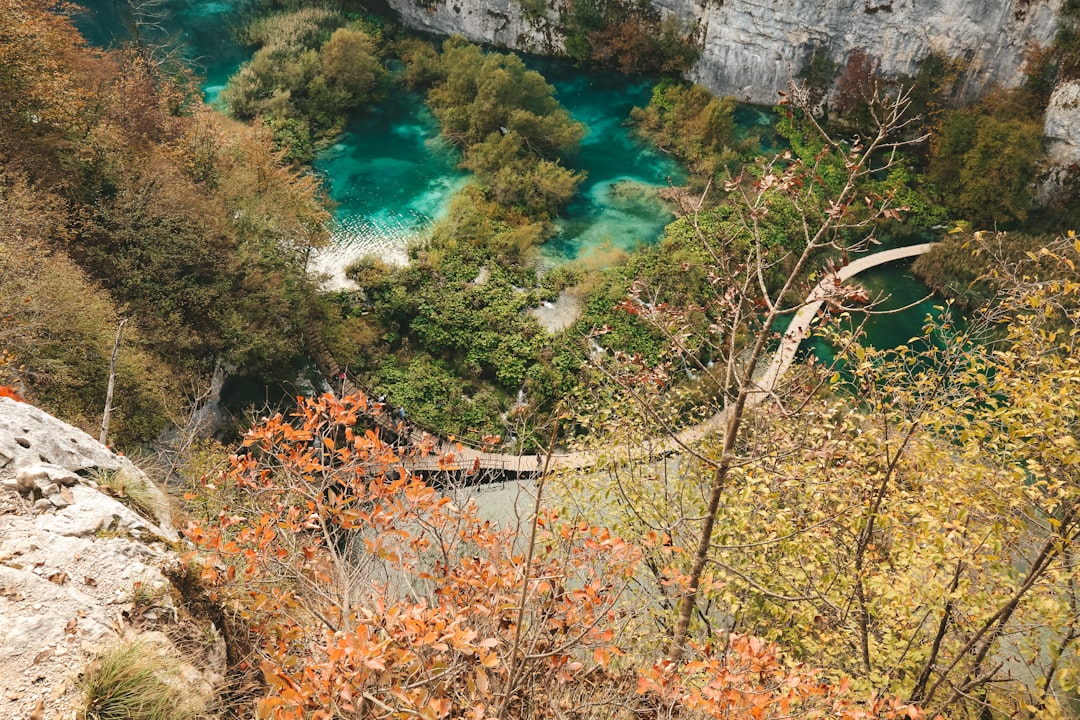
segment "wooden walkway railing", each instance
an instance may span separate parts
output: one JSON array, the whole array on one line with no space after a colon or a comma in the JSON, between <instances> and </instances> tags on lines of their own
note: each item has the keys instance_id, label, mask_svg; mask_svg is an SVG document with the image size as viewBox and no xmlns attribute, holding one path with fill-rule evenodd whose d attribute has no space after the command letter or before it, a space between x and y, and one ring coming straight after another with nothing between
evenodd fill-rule
<instances>
[{"instance_id":1,"label":"wooden walkway railing","mask_svg":"<svg viewBox=\"0 0 1080 720\"><path fill-rule=\"evenodd\" d=\"M543 466L544 456L535 454L507 454L488 451L477 443L457 438L444 440L431 430L411 421L394 420L392 412L377 412L371 417L384 430L419 446L430 445L433 453L424 457L411 459L408 466L417 471L434 471L467 472L483 470L513 475L517 477L537 475ZM926 243L879 252L858 258L847 265L829 272L810 293L794 316L767 368L756 380L757 387L748 400L749 406L758 406L767 400L792 364L799 346L809 333L810 326L824 302L841 297L841 287L845 281L866 270L899 260L915 257L926 251L936 243ZM727 420L727 409L723 409L702 422L680 431L673 437L659 439L651 444L650 452L658 455L676 451L722 429ZM627 447L611 447L606 450L590 450L553 454L549 465L551 469L587 469L616 454L625 458ZM323 345L316 340L317 361L346 395L361 391L354 378L337 364Z\"/></svg>"}]
</instances>

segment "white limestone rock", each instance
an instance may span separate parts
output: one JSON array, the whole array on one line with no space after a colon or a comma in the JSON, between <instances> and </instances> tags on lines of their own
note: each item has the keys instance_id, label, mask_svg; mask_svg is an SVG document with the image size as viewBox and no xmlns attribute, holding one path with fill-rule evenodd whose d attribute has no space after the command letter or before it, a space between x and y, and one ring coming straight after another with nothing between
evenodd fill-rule
<instances>
[{"instance_id":1,"label":"white limestone rock","mask_svg":"<svg viewBox=\"0 0 1080 720\"><path fill-rule=\"evenodd\" d=\"M545 15L530 17L520 0L390 0L390 7L398 13L403 23L413 28L436 34L461 36L471 41L503 46L541 54L556 54L563 50L563 31L558 21L559 15L565 8L565 0L547 0Z\"/></svg>"},{"instance_id":2,"label":"white limestone rock","mask_svg":"<svg viewBox=\"0 0 1080 720\"><path fill-rule=\"evenodd\" d=\"M161 569L179 559L161 540L177 538L171 527L156 525L92 486L96 484L76 474L77 470L99 469L149 483L138 469L83 433L29 405L0 398L0 483L6 490L0 492L0 686L0 719L29 717L40 707L45 718L74 718L79 700L78 675L103 649L122 641L140 641L149 633L147 648L160 644L171 659L177 653L160 629L178 621L194 623L173 604L174 589ZM206 698L221 681L226 664L223 642L210 625L185 629L180 635L210 638L200 657L176 664L176 679L193 698Z\"/></svg>"},{"instance_id":3,"label":"white limestone rock","mask_svg":"<svg viewBox=\"0 0 1080 720\"><path fill-rule=\"evenodd\" d=\"M16 470L29 466L47 463L75 472L95 467L110 470L120 469L123 460L85 432L55 418L36 407L27 403L17 402L9 398L0 398L0 455L10 458L9 465Z\"/></svg>"},{"instance_id":4,"label":"white limestone rock","mask_svg":"<svg viewBox=\"0 0 1080 720\"><path fill-rule=\"evenodd\" d=\"M66 468L50 463L38 463L40 464L29 465L19 469L16 475L16 482L20 489L27 491L37 489L44 494L48 494L45 489L50 486L60 486L71 487L81 483L81 477Z\"/></svg>"},{"instance_id":5,"label":"white limestone rock","mask_svg":"<svg viewBox=\"0 0 1080 720\"><path fill-rule=\"evenodd\" d=\"M876 57L885 76L914 73L920 60L932 52L969 60L968 93L973 94L992 85L1011 87L1021 83L1026 54L1032 47L1049 45L1055 35L1062 0L787 0L651 0L663 16L676 16L688 27L696 26L702 57L687 75L719 95L734 95L744 101L771 104L818 47L841 66L852 51L861 49ZM567 7L567 0L548 0L543 16L530 16L521 0L388 0L405 24L424 31L551 55L562 51L565 33L559 19Z\"/></svg>"},{"instance_id":6,"label":"white limestone rock","mask_svg":"<svg viewBox=\"0 0 1080 720\"><path fill-rule=\"evenodd\" d=\"M168 513L169 506L164 496L143 473L126 458L117 455L84 432L51 416L33 405L0 397L0 460L6 456L10 461L0 466L5 473L3 487L21 492L36 510L45 513L58 512L42 519L56 534L83 536L106 530L141 534L150 533L171 541L179 539ZM156 524L143 518L117 501L94 490L96 483L76 473L94 471L124 475L129 483L139 485L148 495L158 498Z\"/></svg>"},{"instance_id":7,"label":"white limestone rock","mask_svg":"<svg viewBox=\"0 0 1080 720\"><path fill-rule=\"evenodd\" d=\"M0 697L0 718L27 718L39 700L44 702L47 717L74 718L79 695L76 676L103 649L123 639L141 639L144 629L130 624L129 617L137 596L157 610L156 617L167 623L178 616L172 602L169 582L159 568L176 561L175 555L160 545L148 545L128 537L80 537L55 533L46 523L9 504L0 503L0 677L6 693ZM218 651L214 664L186 678L193 690L206 694L221 677L224 665ZM75 492L95 492L80 485Z\"/></svg>"},{"instance_id":8,"label":"white limestone rock","mask_svg":"<svg viewBox=\"0 0 1080 720\"><path fill-rule=\"evenodd\" d=\"M1065 190L1080 180L1080 82L1074 80L1062 83L1054 89L1044 116L1044 134L1049 140L1045 170L1040 182L1038 201L1045 205L1057 201Z\"/></svg>"},{"instance_id":9,"label":"white limestone rock","mask_svg":"<svg viewBox=\"0 0 1080 720\"><path fill-rule=\"evenodd\" d=\"M1044 118L1044 134L1050 139L1068 145L1075 150L1080 151L1080 81L1072 80L1058 85L1052 93Z\"/></svg>"},{"instance_id":10,"label":"white limestone rock","mask_svg":"<svg viewBox=\"0 0 1080 720\"><path fill-rule=\"evenodd\" d=\"M136 536L151 533L165 537L166 533L115 499L105 496L98 490L80 485L70 489L74 501L53 513L42 514L37 518L36 525L41 530L63 536L82 537L90 536L102 531L109 531L132 534Z\"/></svg>"}]
</instances>

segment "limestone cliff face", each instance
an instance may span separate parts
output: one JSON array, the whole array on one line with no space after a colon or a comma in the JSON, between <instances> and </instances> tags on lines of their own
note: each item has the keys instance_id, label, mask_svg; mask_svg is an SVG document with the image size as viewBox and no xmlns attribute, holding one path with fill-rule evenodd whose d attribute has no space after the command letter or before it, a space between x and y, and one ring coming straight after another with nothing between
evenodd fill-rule
<instances>
[{"instance_id":1,"label":"limestone cliff face","mask_svg":"<svg viewBox=\"0 0 1080 720\"><path fill-rule=\"evenodd\" d=\"M863 49L879 60L883 74L914 73L920 60L931 52L968 60L970 91L994 85L1014 86L1022 82L1025 53L1035 45L1046 46L1057 32L1058 0L855 0L747 0L713 3L703 13L704 52L690 77L718 93L735 95L750 102L770 102L807 60L816 45L827 50L831 60L842 64L852 50Z\"/></svg>"},{"instance_id":2,"label":"limestone cliff face","mask_svg":"<svg viewBox=\"0 0 1080 720\"><path fill-rule=\"evenodd\" d=\"M1068 201L1070 190L1075 188L1080 178L1080 81L1067 81L1058 86L1053 93L1044 116L1044 134L1048 140L1046 169L1039 185L1038 199L1041 205Z\"/></svg>"},{"instance_id":3,"label":"limestone cliff face","mask_svg":"<svg viewBox=\"0 0 1080 720\"><path fill-rule=\"evenodd\" d=\"M388 0L390 6L409 27L440 35L459 35L471 41L516 49L542 54L557 54L563 50L563 33L558 21L561 9L566 7L565 0L547 0L546 15L529 17L520 0Z\"/></svg>"},{"instance_id":4,"label":"limestone cliff face","mask_svg":"<svg viewBox=\"0 0 1080 720\"><path fill-rule=\"evenodd\" d=\"M841 64L853 50L863 49L878 59L884 74L913 73L920 59L932 51L969 60L970 92L993 85L1014 86L1021 81L1025 52L1033 46L1049 44L1055 34L1061 0L651 0L662 13L696 25L703 55L688 76L718 94L731 94L746 102L771 103L818 46L834 61ZM459 34L471 40L541 53L559 52L564 34L558 20L567 0L548 0L544 16L526 12L522 0L388 0L408 26L440 34Z\"/></svg>"}]
</instances>

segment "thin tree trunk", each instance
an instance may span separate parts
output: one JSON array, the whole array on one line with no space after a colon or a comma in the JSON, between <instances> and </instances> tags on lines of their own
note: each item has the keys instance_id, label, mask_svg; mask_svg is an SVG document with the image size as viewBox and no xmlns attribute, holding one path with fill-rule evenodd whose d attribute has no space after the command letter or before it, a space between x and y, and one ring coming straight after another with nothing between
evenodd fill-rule
<instances>
[{"instance_id":1,"label":"thin tree trunk","mask_svg":"<svg viewBox=\"0 0 1080 720\"><path fill-rule=\"evenodd\" d=\"M972 687L971 683L986 656L1005 625L1010 619L1024 597L1062 552L1061 547L1073 539L1066 535L1073 530L1068 527L1072 522L1074 508L1070 507L1064 514L1060 531L1047 539L1030 568L1024 580L1005 605L985 621L980 628L956 654L950 665L940 672L938 678L926 693L924 704L929 705L936 693L963 658L974 657L963 681L958 685L953 685L955 691L938 707L934 708L931 716L943 712Z\"/></svg>"},{"instance_id":2,"label":"thin tree trunk","mask_svg":"<svg viewBox=\"0 0 1080 720\"><path fill-rule=\"evenodd\" d=\"M943 613L928 656L910 696L911 703L918 703L922 700L945 635L951 619L953 604L953 594L959 586L959 582L964 565L963 560L958 560L954 575L949 587L949 594L945 604Z\"/></svg>"},{"instance_id":3,"label":"thin tree trunk","mask_svg":"<svg viewBox=\"0 0 1080 720\"><path fill-rule=\"evenodd\" d=\"M712 541L712 535L734 455L737 440L750 394L757 391L751 374L763 354L767 339L771 337L773 323L780 314L791 311L782 309L781 305L798 280L813 254L830 244L829 236L840 224L844 209L851 204L857 180L868 172L867 165L874 154L884 144L889 133L904 127L903 114L909 103L906 95L902 94L888 108L875 136L846 163L848 174L845 184L832 200L829 211L819 217L807 212L801 217L805 246L788 272L782 288L774 295L776 302L770 302L764 277L764 253L758 221L769 201L768 192L759 188L756 199L746 201L750 213L746 228L756 243L756 256L748 270L748 277L755 277L768 311L756 336L754 344L740 388L726 425L720 461L716 464L710 487L708 503L691 564L687 589L680 601L677 621L667 648L667 661L678 664L682 660ZM711 256L718 257L711 249L709 240L694 219L695 231ZM847 153L818 126L822 138L835 150ZM811 194L810 184L802 192ZM816 165L808 170L816 174Z\"/></svg>"},{"instance_id":4,"label":"thin tree trunk","mask_svg":"<svg viewBox=\"0 0 1080 720\"><path fill-rule=\"evenodd\" d=\"M726 427L720 461L715 470L711 484L709 500L690 571L688 589L680 600L678 619L668 647L667 657L670 662L678 664L682 659L691 621L696 604L701 581L712 543L713 532L737 439L753 384L751 376L754 367L763 353L769 328L778 313L775 307L765 321L765 329L759 332L749 362L749 370L737 397ZM792 283L792 278L801 268L810 253L806 249L784 289Z\"/></svg>"},{"instance_id":5,"label":"thin tree trunk","mask_svg":"<svg viewBox=\"0 0 1080 720\"><path fill-rule=\"evenodd\" d=\"M100 437L100 443L106 446L111 415L115 384L115 368L123 330L128 320L129 319L125 318L119 324L112 352L109 370L109 374L106 399L103 414Z\"/></svg>"}]
</instances>

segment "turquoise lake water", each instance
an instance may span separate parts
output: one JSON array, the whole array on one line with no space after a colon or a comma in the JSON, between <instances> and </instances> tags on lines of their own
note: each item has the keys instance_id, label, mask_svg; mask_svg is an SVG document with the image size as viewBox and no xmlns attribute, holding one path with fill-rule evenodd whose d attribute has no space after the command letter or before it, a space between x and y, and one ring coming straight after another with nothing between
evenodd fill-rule
<instances>
[{"instance_id":1,"label":"turquoise lake water","mask_svg":"<svg viewBox=\"0 0 1080 720\"><path fill-rule=\"evenodd\" d=\"M228 79L250 55L250 49L237 42L236 33L254 0L162 0L153 15L144 18L140 33L150 45L164 45L178 51L193 69L205 78L203 89L209 102L214 102ZM110 47L131 38L134 21L130 5L122 0L79 0L78 4L89 11L76 15L76 24L90 43L103 47Z\"/></svg>"},{"instance_id":2,"label":"turquoise lake water","mask_svg":"<svg viewBox=\"0 0 1080 720\"><path fill-rule=\"evenodd\" d=\"M333 145L320 152L315 167L324 176L331 198L337 203L335 237L345 254L374 254L390 260L403 259L407 244L420 240L445 210L453 194L468 181L468 174L458 168L459 154L440 138L438 126L418 94L394 91L385 102L354 118ZM558 100L588 128L579 152L567 165L589 173L577 196L556 222L557 234L542 248L546 263L557 263L606 246L628 249L657 240L673 217L655 191L685 181L685 173L678 163L633 136L626 124L631 108L648 103L654 81L605 71L585 71L566 61L526 56L526 63L555 86ZM160 30L146 31L151 41L170 39L205 76L204 90L211 101L251 51L237 43L235 32L249 0L164 0ZM930 291L909 273L909 264L900 263L867 272L858 278L873 297L888 295L884 308L904 306L923 299ZM106 47L129 36L130 19L121 0L88 0L82 4L91 11L78 16L78 24L90 42ZM867 326L867 343L889 348L921 335L925 317L939 301L928 300L901 314L872 316ZM773 119L767 108L739 106L735 119L744 133L766 130ZM821 341L810 339L803 348L827 360L832 354ZM768 132L762 132L764 150L777 144Z\"/></svg>"},{"instance_id":3,"label":"turquoise lake water","mask_svg":"<svg viewBox=\"0 0 1080 720\"><path fill-rule=\"evenodd\" d=\"M863 287L874 304L874 312L853 311L848 326L855 327L865 320L863 345L881 348L892 348L916 339L914 347L925 337L924 327L928 318L940 319L944 303L941 298L932 295L931 290L911 272L911 260L902 260L872 269L860 274L849 282ZM814 355L823 362L831 363L835 356L832 348L820 337L811 335L800 347L800 353ZM902 312L888 313L888 311L906 308Z\"/></svg>"},{"instance_id":4,"label":"turquoise lake water","mask_svg":"<svg viewBox=\"0 0 1080 720\"><path fill-rule=\"evenodd\" d=\"M634 135L626 122L633 107L648 105L655 79L630 77L607 71L583 71L569 62L535 57L527 59L527 64L542 74L556 88L556 97L575 119L585 124L587 129L578 154L567 162L567 166L589 173L576 196L556 222L557 235L544 246L544 255L551 261L570 259L606 245L625 250L656 241L674 218L666 204L655 193L664 187L683 184L687 175L679 163Z\"/></svg>"},{"instance_id":5,"label":"turquoise lake water","mask_svg":"<svg viewBox=\"0 0 1080 720\"><path fill-rule=\"evenodd\" d=\"M654 81L604 72L586 72L567 62L527 58L529 66L541 72L556 89L557 98L587 130L578 153L566 164L588 174L577 195L555 222L556 234L542 249L547 263L563 262L595 248L609 246L627 250L657 240L674 217L656 192L669 184L685 182L685 172L679 164L633 136L625 122L632 107L648 103ZM406 245L423 237L446 210L454 193L468 181L469 175L457 168L458 152L440 139L438 125L419 95L397 91L384 103L355 118L335 144L319 154L314 167L325 179L331 198L338 204L334 237L337 245L394 260L403 258Z\"/></svg>"},{"instance_id":6,"label":"turquoise lake water","mask_svg":"<svg viewBox=\"0 0 1080 720\"><path fill-rule=\"evenodd\" d=\"M318 155L314 168L322 175L330 196L337 204L333 237L337 245L354 254L371 254L393 261L404 262L406 246L424 237L436 219L444 213L452 197L468 180L468 174L456 167L460 158L457 150L442 140L437 122L427 109L420 95L396 91L382 104L353 119L335 143Z\"/></svg>"}]
</instances>

